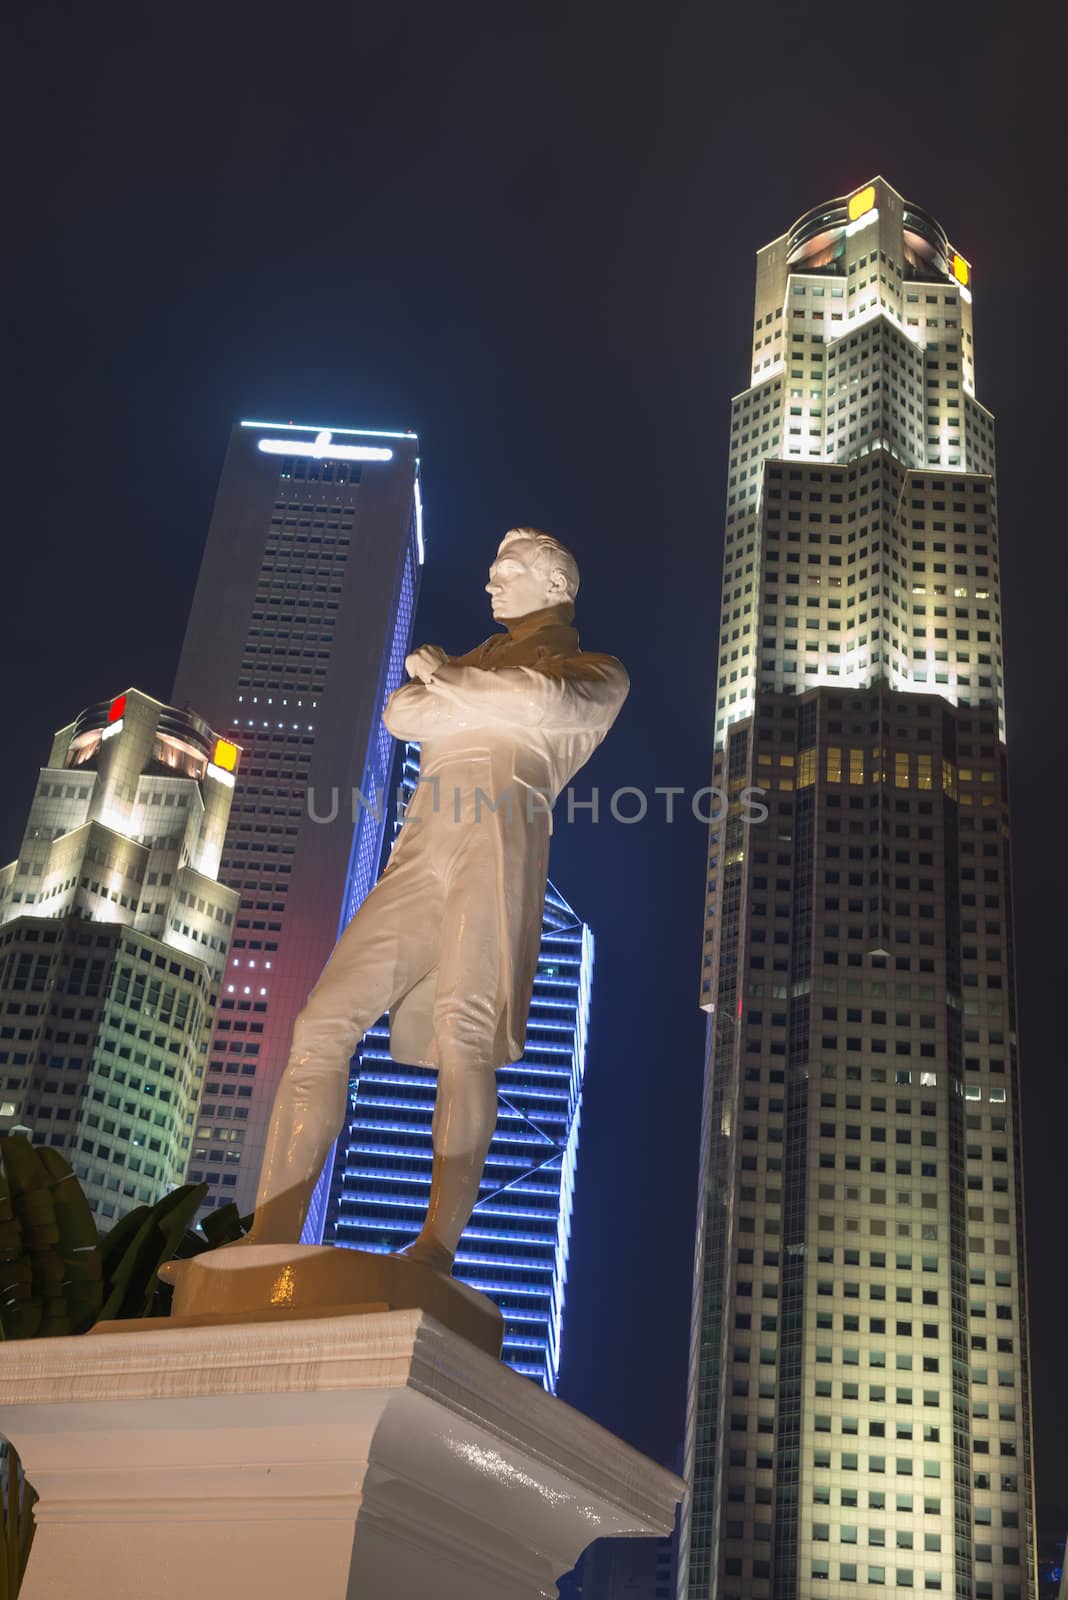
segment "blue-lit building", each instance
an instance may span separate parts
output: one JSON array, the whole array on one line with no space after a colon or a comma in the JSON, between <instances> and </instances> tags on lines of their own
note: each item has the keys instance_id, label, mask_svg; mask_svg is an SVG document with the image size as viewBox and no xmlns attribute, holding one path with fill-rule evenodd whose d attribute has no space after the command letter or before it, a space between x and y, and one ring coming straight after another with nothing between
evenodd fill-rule
<instances>
[{"instance_id":1,"label":"blue-lit building","mask_svg":"<svg viewBox=\"0 0 1068 1600\"><path fill-rule=\"evenodd\" d=\"M554 1392L559 1368L594 951L593 933L550 883L546 896L541 947L522 1061L498 1071L499 1115L476 1208L459 1245L454 1275L494 1299L505 1316L504 1360ZM350 1093L350 1117L319 1188L329 1190L323 1242L383 1252L399 1249L419 1231L429 1198L436 1075L434 1070L400 1064L390 1056L388 1026L383 1020L369 1031L357 1055ZM405 767L406 787L415 780L417 753L410 750Z\"/></svg>"},{"instance_id":2,"label":"blue-lit building","mask_svg":"<svg viewBox=\"0 0 1068 1600\"><path fill-rule=\"evenodd\" d=\"M218 876L241 895L210 1051L187 1176L209 1182L208 1207L233 1199L244 1214L252 1209L276 1087L288 1055L293 1024L343 928L375 881L391 812L384 802L394 751L380 718L387 695L402 681L424 554L416 435L245 420L232 429L172 696L176 706L191 705L244 750ZM323 1185L309 1221L312 1237L322 1228Z\"/></svg>"},{"instance_id":3,"label":"blue-lit building","mask_svg":"<svg viewBox=\"0 0 1068 1600\"><path fill-rule=\"evenodd\" d=\"M1068 1569L1066 1565L1066 1541L1063 1534L1045 1535L1040 1531L1037 1542L1038 1568L1038 1600L1068 1600Z\"/></svg>"},{"instance_id":4,"label":"blue-lit building","mask_svg":"<svg viewBox=\"0 0 1068 1600\"><path fill-rule=\"evenodd\" d=\"M590 1546L574 1570L559 1580L559 1600L673 1600L676 1579L677 1535L661 1539L621 1537L599 1539Z\"/></svg>"}]
</instances>

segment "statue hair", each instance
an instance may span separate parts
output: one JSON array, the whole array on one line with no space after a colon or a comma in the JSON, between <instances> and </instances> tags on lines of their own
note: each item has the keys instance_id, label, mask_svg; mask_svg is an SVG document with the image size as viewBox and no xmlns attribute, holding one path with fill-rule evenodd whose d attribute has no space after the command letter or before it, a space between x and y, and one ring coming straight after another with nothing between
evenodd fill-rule
<instances>
[{"instance_id":1,"label":"statue hair","mask_svg":"<svg viewBox=\"0 0 1068 1600\"><path fill-rule=\"evenodd\" d=\"M532 541L536 546L539 554L553 569L562 572L566 582L568 599L573 601L579 589L580 577L577 562L569 550L560 542L544 531L531 527L517 527L508 531L501 542L502 550L512 543L522 540Z\"/></svg>"}]
</instances>

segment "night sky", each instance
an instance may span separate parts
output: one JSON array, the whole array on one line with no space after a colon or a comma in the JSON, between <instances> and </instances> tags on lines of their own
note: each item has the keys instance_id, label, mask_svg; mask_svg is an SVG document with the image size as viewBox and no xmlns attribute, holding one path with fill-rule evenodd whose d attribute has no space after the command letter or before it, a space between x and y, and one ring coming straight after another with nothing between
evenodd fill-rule
<instances>
[{"instance_id":1,"label":"night sky","mask_svg":"<svg viewBox=\"0 0 1068 1600\"><path fill-rule=\"evenodd\" d=\"M698 787L709 781L729 397L747 384L755 251L809 208L878 174L938 217L973 268L979 397L997 414L1010 764L1013 782L1040 1529L1068 1527L1068 1370L1065 1342L1068 1089L1065 1070L1065 586L1063 470L1063 71L1041 8L741 6L469 5L21 7L9 32L6 236L8 392L0 643L7 703L0 861L13 857L51 733L86 704L132 685L167 699L230 426L240 416L420 432L429 547L417 636L459 652L491 632L484 571L505 528L530 521L572 546L583 570L578 616L584 647L618 653L632 673L632 694L611 736L577 784ZM597 965L561 1395L669 1465L681 1449L704 1020L697 1007L705 835L691 818L669 826L558 825L551 875L597 934Z\"/></svg>"}]
</instances>

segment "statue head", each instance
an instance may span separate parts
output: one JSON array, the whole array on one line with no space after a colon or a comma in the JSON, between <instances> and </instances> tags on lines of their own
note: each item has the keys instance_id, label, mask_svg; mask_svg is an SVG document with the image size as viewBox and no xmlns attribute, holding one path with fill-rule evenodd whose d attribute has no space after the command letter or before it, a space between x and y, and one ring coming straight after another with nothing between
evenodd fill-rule
<instances>
[{"instance_id":1,"label":"statue head","mask_svg":"<svg viewBox=\"0 0 1068 1600\"><path fill-rule=\"evenodd\" d=\"M504 536L489 574L488 590L494 619L501 621L514 619L548 607L573 601L579 587L579 571L573 556L562 544L545 532L534 528L521 527L512 529Z\"/></svg>"}]
</instances>

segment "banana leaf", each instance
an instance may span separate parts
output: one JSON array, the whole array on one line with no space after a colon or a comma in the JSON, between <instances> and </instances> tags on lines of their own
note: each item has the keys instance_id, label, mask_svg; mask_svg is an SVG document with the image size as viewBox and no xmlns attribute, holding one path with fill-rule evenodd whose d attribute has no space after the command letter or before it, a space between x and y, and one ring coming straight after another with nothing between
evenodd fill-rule
<instances>
[{"instance_id":1,"label":"banana leaf","mask_svg":"<svg viewBox=\"0 0 1068 1600\"><path fill-rule=\"evenodd\" d=\"M200 1228L207 1242L207 1248L216 1248L235 1242L242 1237L246 1231L237 1206L233 1202L229 1202L209 1213L201 1220Z\"/></svg>"},{"instance_id":2,"label":"banana leaf","mask_svg":"<svg viewBox=\"0 0 1068 1600\"><path fill-rule=\"evenodd\" d=\"M202 1203L208 1186L203 1184L184 1185L173 1191L149 1209L111 1273L100 1313L100 1320L149 1316L167 1307L157 1303L162 1287L158 1278L158 1266L171 1259L186 1229Z\"/></svg>"},{"instance_id":3,"label":"banana leaf","mask_svg":"<svg viewBox=\"0 0 1068 1600\"><path fill-rule=\"evenodd\" d=\"M103 1274L100 1244L90 1205L73 1170L60 1154L46 1146L37 1150L42 1164L52 1180L52 1202L59 1235L56 1257L60 1267L59 1289L66 1304L72 1332L82 1332L90 1328L99 1315L103 1289Z\"/></svg>"},{"instance_id":4,"label":"banana leaf","mask_svg":"<svg viewBox=\"0 0 1068 1600\"><path fill-rule=\"evenodd\" d=\"M55 1149L34 1146L20 1134L0 1138L0 1155L2 1212L11 1214L0 1226L0 1322L8 1339L63 1335L86 1330L95 1321L101 1298L102 1275L97 1232L88 1203L71 1167Z\"/></svg>"},{"instance_id":5,"label":"banana leaf","mask_svg":"<svg viewBox=\"0 0 1068 1600\"><path fill-rule=\"evenodd\" d=\"M101 1253L104 1282L110 1282L115 1268L151 1211L151 1207L147 1204L138 1206L125 1215L107 1232L101 1236Z\"/></svg>"},{"instance_id":6,"label":"banana leaf","mask_svg":"<svg viewBox=\"0 0 1068 1600\"><path fill-rule=\"evenodd\" d=\"M35 1530L32 1508L37 1496L25 1478L17 1452L10 1443L0 1440L0 1600L16 1600L25 1570Z\"/></svg>"}]
</instances>

